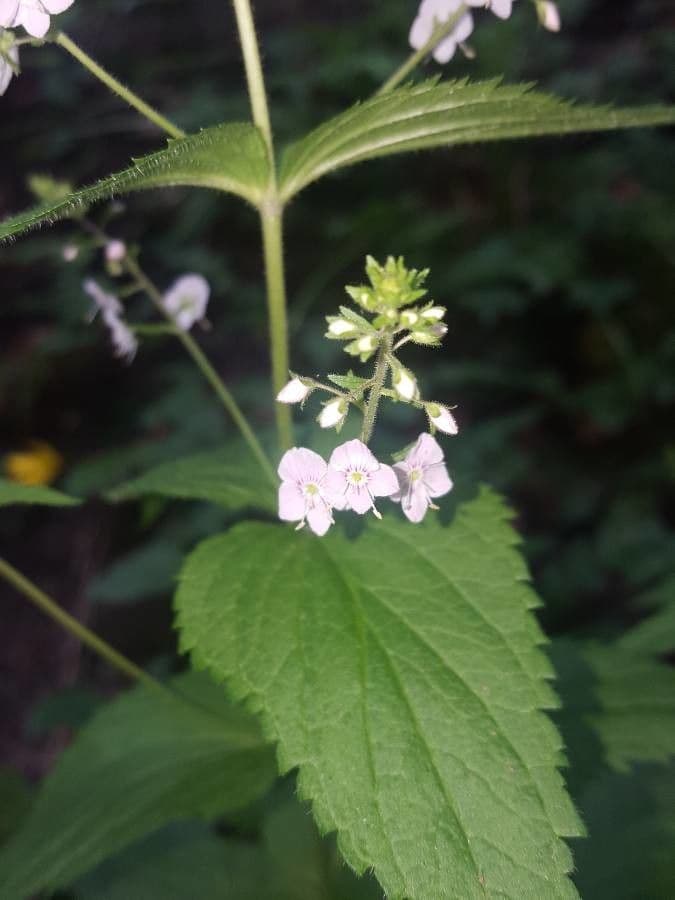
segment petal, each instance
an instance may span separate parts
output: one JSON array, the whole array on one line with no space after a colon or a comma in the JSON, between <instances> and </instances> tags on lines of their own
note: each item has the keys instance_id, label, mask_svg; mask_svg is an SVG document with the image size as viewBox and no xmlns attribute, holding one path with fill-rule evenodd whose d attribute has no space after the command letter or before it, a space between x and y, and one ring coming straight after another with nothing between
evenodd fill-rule
<instances>
[{"instance_id":1,"label":"petal","mask_svg":"<svg viewBox=\"0 0 675 900\"><path fill-rule=\"evenodd\" d=\"M74 0L41 0L42 4L49 13L53 15L59 14L63 12L73 4Z\"/></svg>"},{"instance_id":2,"label":"petal","mask_svg":"<svg viewBox=\"0 0 675 900\"><path fill-rule=\"evenodd\" d=\"M453 31L452 36L457 43L461 43L469 37L473 31L474 27L474 21L471 13L466 13L459 21Z\"/></svg>"},{"instance_id":3,"label":"petal","mask_svg":"<svg viewBox=\"0 0 675 900\"><path fill-rule=\"evenodd\" d=\"M429 502L425 492L423 488L419 487L411 491L402 501L402 508L404 513L409 520L414 523L418 523L422 521L428 508Z\"/></svg>"},{"instance_id":4,"label":"petal","mask_svg":"<svg viewBox=\"0 0 675 900\"><path fill-rule=\"evenodd\" d=\"M191 273L178 278L163 296L163 307L176 318L177 323L182 330L189 330L195 322L202 319L206 312L210 295L210 285L202 275Z\"/></svg>"},{"instance_id":5,"label":"petal","mask_svg":"<svg viewBox=\"0 0 675 900\"><path fill-rule=\"evenodd\" d=\"M297 485L309 482L319 483L326 474L327 465L320 455L306 448L293 448L284 454L278 468L278 473L282 480L291 482Z\"/></svg>"},{"instance_id":6,"label":"petal","mask_svg":"<svg viewBox=\"0 0 675 900\"><path fill-rule=\"evenodd\" d=\"M279 506L278 514L280 519L284 521L300 521L305 517L306 505L304 496L301 489L295 484L285 482L280 485L278 494Z\"/></svg>"},{"instance_id":7,"label":"petal","mask_svg":"<svg viewBox=\"0 0 675 900\"><path fill-rule=\"evenodd\" d=\"M409 43L413 49L418 50L427 43L431 36L433 29L433 17L422 15L418 15L412 25L409 35Z\"/></svg>"},{"instance_id":8,"label":"petal","mask_svg":"<svg viewBox=\"0 0 675 900\"><path fill-rule=\"evenodd\" d=\"M325 535L328 530L333 523L333 519L331 514L330 507L325 503L321 501L314 505L307 513L307 521L311 529L316 535L321 536Z\"/></svg>"},{"instance_id":9,"label":"petal","mask_svg":"<svg viewBox=\"0 0 675 900\"><path fill-rule=\"evenodd\" d=\"M50 15L33 6L29 6L22 2L17 15L16 24L22 25L31 36L38 38L44 37L49 29L50 23Z\"/></svg>"},{"instance_id":10,"label":"petal","mask_svg":"<svg viewBox=\"0 0 675 900\"><path fill-rule=\"evenodd\" d=\"M0 0L0 27L9 28L14 24L19 6L19 0Z\"/></svg>"},{"instance_id":11,"label":"petal","mask_svg":"<svg viewBox=\"0 0 675 900\"><path fill-rule=\"evenodd\" d=\"M416 443L406 457L406 461L411 468L421 467L421 468L442 462L444 458L443 450L435 439L427 433L423 433L419 437Z\"/></svg>"},{"instance_id":12,"label":"petal","mask_svg":"<svg viewBox=\"0 0 675 900\"><path fill-rule=\"evenodd\" d=\"M377 496L390 496L399 490L399 482L393 467L383 464L381 464L379 469L369 477L368 487L372 495Z\"/></svg>"},{"instance_id":13,"label":"petal","mask_svg":"<svg viewBox=\"0 0 675 900\"><path fill-rule=\"evenodd\" d=\"M491 0L490 6L495 15L502 19L506 19L510 17L512 10L512 0Z\"/></svg>"},{"instance_id":14,"label":"petal","mask_svg":"<svg viewBox=\"0 0 675 900\"><path fill-rule=\"evenodd\" d=\"M364 514L370 510L373 506L373 499L367 487L361 487L351 486L346 495L348 507L359 514Z\"/></svg>"},{"instance_id":15,"label":"petal","mask_svg":"<svg viewBox=\"0 0 675 900\"><path fill-rule=\"evenodd\" d=\"M334 469L329 468L320 485L322 495L330 505L337 509L342 510L347 506L346 494L348 488L348 484L344 473Z\"/></svg>"},{"instance_id":16,"label":"petal","mask_svg":"<svg viewBox=\"0 0 675 900\"><path fill-rule=\"evenodd\" d=\"M337 470L344 471L357 469L369 472L377 471L379 464L372 453L364 443L357 439L353 439L335 448L330 458L329 465Z\"/></svg>"},{"instance_id":17,"label":"petal","mask_svg":"<svg viewBox=\"0 0 675 900\"><path fill-rule=\"evenodd\" d=\"M407 465L404 461L396 464L392 467L397 478L398 483L398 487L396 492L389 497L394 502L400 502L402 498L409 489L409 470Z\"/></svg>"},{"instance_id":18,"label":"petal","mask_svg":"<svg viewBox=\"0 0 675 900\"><path fill-rule=\"evenodd\" d=\"M447 469L444 463L438 463L426 468L424 471L423 482L428 494L432 498L440 497L451 491L453 487L453 483L449 476Z\"/></svg>"}]
</instances>

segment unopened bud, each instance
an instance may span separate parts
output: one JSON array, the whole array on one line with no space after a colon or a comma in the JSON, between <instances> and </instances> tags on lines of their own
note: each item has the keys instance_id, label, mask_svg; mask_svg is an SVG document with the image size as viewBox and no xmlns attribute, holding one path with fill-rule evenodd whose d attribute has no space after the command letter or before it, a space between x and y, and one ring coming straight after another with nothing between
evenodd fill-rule
<instances>
[{"instance_id":1,"label":"unopened bud","mask_svg":"<svg viewBox=\"0 0 675 900\"><path fill-rule=\"evenodd\" d=\"M105 258L108 263L119 263L125 259L127 252L126 244L120 240L112 240L105 245Z\"/></svg>"},{"instance_id":2,"label":"unopened bud","mask_svg":"<svg viewBox=\"0 0 675 900\"><path fill-rule=\"evenodd\" d=\"M434 306L424 310L421 314L423 319L430 321L437 322L443 319L446 313L446 308L439 306Z\"/></svg>"},{"instance_id":3,"label":"unopened bud","mask_svg":"<svg viewBox=\"0 0 675 900\"><path fill-rule=\"evenodd\" d=\"M416 399L418 392L417 382L412 373L403 367L399 367L393 371L392 380L393 386L395 390L402 399L409 401Z\"/></svg>"},{"instance_id":4,"label":"unopened bud","mask_svg":"<svg viewBox=\"0 0 675 900\"><path fill-rule=\"evenodd\" d=\"M336 337L343 337L352 334L355 330L354 324L343 318L335 318L329 321L329 328L328 330L330 335Z\"/></svg>"},{"instance_id":5,"label":"unopened bud","mask_svg":"<svg viewBox=\"0 0 675 900\"><path fill-rule=\"evenodd\" d=\"M425 408L431 422L435 428L447 434L454 435L458 434L458 427L454 417L448 408L442 405L433 403L428 403Z\"/></svg>"},{"instance_id":6,"label":"unopened bud","mask_svg":"<svg viewBox=\"0 0 675 900\"><path fill-rule=\"evenodd\" d=\"M346 417L348 410L348 405L346 401L341 398L337 398L327 403L323 408L318 418L318 422L322 428L328 428L339 427Z\"/></svg>"},{"instance_id":7,"label":"unopened bud","mask_svg":"<svg viewBox=\"0 0 675 900\"><path fill-rule=\"evenodd\" d=\"M304 401L310 392L311 389L304 384L299 378L294 377L287 383L277 396L277 402L288 404L294 404Z\"/></svg>"},{"instance_id":8,"label":"unopened bud","mask_svg":"<svg viewBox=\"0 0 675 900\"><path fill-rule=\"evenodd\" d=\"M419 314L414 310L404 310L400 315L400 319L401 325L408 327L415 325L419 319Z\"/></svg>"},{"instance_id":9,"label":"unopened bud","mask_svg":"<svg viewBox=\"0 0 675 900\"><path fill-rule=\"evenodd\" d=\"M561 28L561 20L559 10L557 4L548 0L537 0L536 8L540 24L549 31L554 32L559 32Z\"/></svg>"},{"instance_id":10,"label":"unopened bud","mask_svg":"<svg viewBox=\"0 0 675 900\"><path fill-rule=\"evenodd\" d=\"M79 247L75 244L70 243L63 246L61 255L64 261L68 263L74 262L78 258L79 254Z\"/></svg>"},{"instance_id":11,"label":"unopened bud","mask_svg":"<svg viewBox=\"0 0 675 900\"><path fill-rule=\"evenodd\" d=\"M378 343L376 338L372 335L362 337L358 340L357 345L359 352L364 353L369 353L377 349Z\"/></svg>"}]
</instances>

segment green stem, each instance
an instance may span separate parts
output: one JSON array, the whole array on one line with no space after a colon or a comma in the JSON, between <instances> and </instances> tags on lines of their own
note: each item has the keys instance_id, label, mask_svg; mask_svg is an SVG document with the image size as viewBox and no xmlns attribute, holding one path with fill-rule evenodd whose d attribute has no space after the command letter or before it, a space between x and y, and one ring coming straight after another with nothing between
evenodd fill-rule
<instances>
[{"instance_id":1,"label":"green stem","mask_svg":"<svg viewBox=\"0 0 675 900\"><path fill-rule=\"evenodd\" d=\"M418 50L412 53L408 58L377 91L377 95L385 94L393 90L432 52L442 40L452 32L458 22L467 11L467 7L463 4L446 22L437 24L429 40Z\"/></svg>"},{"instance_id":2,"label":"green stem","mask_svg":"<svg viewBox=\"0 0 675 900\"><path fill-rule=\"evenodd\" d=\"M6 561L0 557L0 575L28 600L89 648L126 676L155 689L165 691L161 684L112 647L65 611L53 600Z\"/></svg>"},{"instance_id":3,"label":"green stem","mask_svg":"<svg viewBox=\"0 0 675 900\"><path fill-rule=\"evenodd\" d=\"M252 10L249 0L233 0L233 4L237 23L244 61L249 95L254 121L263 134L267 145L271 161L274 162L273 138L269 113L266 89Z\"/></svg>"},{"instance_id":4,"label":"green stem","mask_svg":"<svg viewBox=\"0 0 675 900\"><path fill-rule=\"evenodd\" d=\"M273 387L276 396L288 380L290 362L289 357L287 307L284 266L282 211L261 209L261 217L267 293L271 362ZM293 442L291 411L286 404L275 403L275 411L278 439L282 451L291 447Z\"/></svg>"},{"instance_id":5,"label":"green stem","mask_svg":"<svg viewBox=\"0 0 675 900\"><path fill-rule=\"evenodd\" d=\"M373 379L373 385L370 391L364 417L361 438L364 444L368 444L372 436L381 395L389 369L389 357L392 346L392 335L387 335L378 351Z\"/></svg>"},{"instance_id":6,"label":"green stem","mask_svg":"<svg viewBox=\"0 0 675 900\"><path fill-rule=\"evenodd\" d=\"M190 334L179 328L171 315L164 307L162 294L133 257L127 255L124 264L129 273L152 300L156 308L173 327L174 332L218 397L238 428L244 440L265 473L271 484L276 488L278 480L266 454L233 396L197 343Z\"/></svg>"},{"instance_id":7,"label":"green stem","mask_svg":"<svg viewBox=\"0 0 675 900\"><path fill-rule=\"evenodd\" d=\"M185 133L120 82L91 58L63 32L56 34L55 42L62 47L114 93L138 111L138 112L172 137L176 139L186 137Z\"/></svg>"}]
</instances>

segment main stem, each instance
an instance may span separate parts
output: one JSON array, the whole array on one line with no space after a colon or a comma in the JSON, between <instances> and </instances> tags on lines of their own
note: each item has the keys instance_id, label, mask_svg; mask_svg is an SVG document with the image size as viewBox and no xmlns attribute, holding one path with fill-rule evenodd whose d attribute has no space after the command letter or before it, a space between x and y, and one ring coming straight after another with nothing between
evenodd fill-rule
<instances>
[{"instance_id":1,"label":"main stem","mask_svg":"<svg viewBox=\"0 0 675 900\"><path fill-rule=\"evenodd\" d=\"M172 137L176 139L186 137L185 132L144 101L96 62L63 32L59 32L56 37L56 43L68 52L90 72L107 86L113 92L138 111L138 112Z\"/></svg>"},{"instance_id":2,"label":"main stem","mask_svg":"<svg viewBox=\"0 0 675 900\"><path fill-rule=\"evenodd\" d=\"M158 310L174 327L176 335L206 379L239 429L242 436L272 485L276 487L277 479L266 454L233 396L195 340L186 332L176 326L174 320L164 307L161 293L132 257L126 256L125 263L127 270L148 295Z\"/></svg>"},{"instance_id":3,"label":"main stem","mask_svg":"<svg viewBox=\"0 0 675 900\"><path fill-rule=\"evenodd\" d=\"M408 58L377 91L377 95L388 93L398 86L429 54L433 52L439 43L452 32L459 21L468 9L466 5L462 5L447 21L436 26L429 40L418 50L412 53Z\"/></svg>"},{"instance_id":4,"label":"main stem","mask_svg":"<svg viewBox=\"0 0 675 900\"><path fill-rule=\"evenodd\" d=\"M392 337L387 335L378 351L373 379L373 385L370 391L368 402L364 416L361 439L363 443L368 444L372 436L375 423L381 395L389 369L389 357L392 347Z\"/></svg>"},{"instance_id":5,"label":"main stem","mask_svg":"<svg viewBox=\"0 0 675 900\"><path fill-rule=\"evenodd\" d=\"M249 96L254 122L263 135L269 154L271 176L269 190L260 207L268 307L272 379L275 396L288 380L289 360L287 306L285 279L285 264L283 252L283 211L278 192L274 145L263 70L250 0L232 0L242 48ZM276 403L275 413L278 439L281 449L288 449L293 443L291 410L285 405Z\"/></svg>"},{"instance_id":6,"label":"main stem","mask_svg":"<svg viewBox=\"0 0 675 900\"><path fill-rule=\"evenodd\" d=\"M0 575L28 600L89 648L126 676L155 689L164 691L163 686L151 676L145 672L65 611L53 600L6 561L0 557Z\"/></svg>"}]
</instances>

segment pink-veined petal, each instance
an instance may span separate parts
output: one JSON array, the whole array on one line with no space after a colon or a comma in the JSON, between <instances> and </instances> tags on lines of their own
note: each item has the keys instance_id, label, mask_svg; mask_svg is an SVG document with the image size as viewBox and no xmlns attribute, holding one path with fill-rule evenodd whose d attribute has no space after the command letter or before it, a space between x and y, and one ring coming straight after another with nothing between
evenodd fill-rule
<instances>
[{"instance_id":1,"label":"pink-veined petal","mask_svg":"<svg viewBox=\"0 0 675 900\"><path fill-rule=\"evenodd\" d=\"M23 0L19 9L16 20L16 24L22 25L31 36L38 38L43 38L49 29L50 23L50 16L36 6L29 5Z\"/></svg>"},{"instance_id":2,"label":"pink-veined petal","mask_svg":"<svg viewBox=\"0 0 675 900\"><path fill-rule=\"evenodd\" d=\"M354 511L359 514L364 514L372 508L373 504L372 497L367 487L361 487L351 486L346 496L348 506Z\"/></svg>"},{"instance_id":3,"label":"pink-veined petal","mask_svg":"<svg viewBox=\"0 0 675 900\"><path fill-rule=\"evenodd\" d=\"M335 448L332 453L329 462L331 467L340 471L356 470L360 470L368 472L374 471L378 468L379 464L367 446L361 441L357 439L353 439Z\"/></svg>"},{"instance_id":4,"label":"pink-veined petal","mask_svg":"<svg viewBox=\"0 0 675 900\"><path fill-rule=\"evenodd\" d=\"M307 512L307 521L311 529L317 536L324 536L333 523L330 507L324 502L320 500Z\"/></svg>"},{"instance_id":5,"label":"pink-veined petal","mask_svg":"<svg viewBox=\"0 0 675 900\"><path fill-rule=\"evenodd\" d=\"M308 448L293 448L284 454L279 464L278 473L282 480L300 484L310 482L319 483L326 473L327 465L321 456Z\"/></svg>"},{"instance_id":6,"label":"pink-veined petal","mask_svg":"<svg viewBox=\"0 0 675 900\"><path fill-rule=\"evenodd\" d=\"M446 466L442 463L438 463L428 467L424 471L423 482L428 494L431 498L435 498L443 496L452 490L453 483L449 476Z\"/></svg>"},{"instance_id":7,"label":"pink-veined petal","mask_svg":"<svg viewBox=\"0 0 675 900\"><path fill-rule=\"evenodd\" d=\"M406 461L411 468L421 468L442 462L444 458L443 450L435 439L427 433L423 433L419 437L416 443L406 457Z\"/></svg>"},{"instance_id":8,"label":"pink-veined petal","mask_svg":"<svg viewBox=\"0 0 675 900\"><path fill-rule=\"evenodd\" d=\"M392 467L397 478L398 483L398 487L396 492L389 497L394 502L400 502L402 498L409 489L409 468L405 462L399 462Z\"/></svg>"},{"instance_id":9,"label":"pink-veined petal","mask_svg":"<svg viewBox=\"0 0 675 900\"><path fill-rule=\"evenodd\" d=\"M321 483L320 487L322 494L330 505L339 510L343 510L347 505L346 495L348 484L344 473L337 470L329 468Z\"/></svg>"},{"instance_id":10,"label":"pink-veined petal","mask_svg":"<svg viewBox=\"0 0 675 900\"><path fill-rule=\"evenodd\" d=\"M306 505L305 498L301 489L295 484L285 482L280 485L278 494L279 504L278 514L280 519L284 521L300 521L305 517Z\"/></svg>"},{"instance_id":11,"label":"pink-veined petal","mask_svg":"<svg viewBox=\"0 0 675 900\"><path fill-rule=\"evenodd\" d=\"M380 464L380 468L369 476L369 480L368 487L373 495L385 497L396 493L399 489L399 481L392 467L384 464Z\"/></svg>"},{"instance_id":12,"label":"pink-veined petal","mask_svg":"<svg viewBox=\"0 0 675 900\"><path fill-rule=\"evenodd\" d=\"M422 521L428 508L429 502L425 491L421 485L418 486L402 497L402 508L404 513L409 520L414 523L418 523Z\"/></svg>"}]
</instances>

